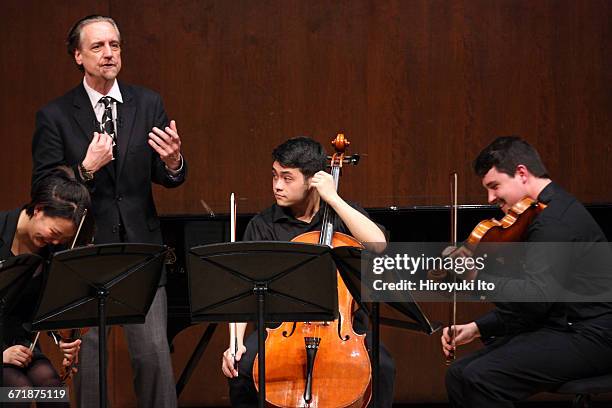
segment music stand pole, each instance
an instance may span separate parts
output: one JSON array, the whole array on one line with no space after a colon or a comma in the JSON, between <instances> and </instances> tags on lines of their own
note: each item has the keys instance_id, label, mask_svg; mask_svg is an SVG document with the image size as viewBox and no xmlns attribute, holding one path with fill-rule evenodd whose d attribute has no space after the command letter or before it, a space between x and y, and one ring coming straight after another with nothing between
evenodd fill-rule
<instances>
[{"instance_id":1,"label":"music stand pole","mask_svg":"<svg viewBox=\"0 0 612 408\"><path fill-rule=\"evenodd\" d=\"M379 303L374 302L371 306L372 334L372 354L371 352L373 363L372 379L373 385L373 394L372 398L374 407L378 407L380 398L380 333L379 318L380 316Z\"/></svg>"},{"instance_id":2,"label":"music stand pole","mask_svg":"<svg viewBox=\"0 0 612 408\"><path fill-rule=\"evenodd\" d=\"M3 296L0 300L0 344L3 344L4 340L4 314L6 302L4 297ZM1 369L0 372L0 387L4 387L3 376L3 369ZM0 407L4 406L4 404L0 402Z\"/></svg>"},{"instance_id":3,"label":"music stand pole","mask_svg":"<svg viewBox=\"0 0 612 408\"><path fill-rule=\"evenodd\" d=\"M253 290L257 297L258 309L258 354L258 371L259 375L258 379L259 385L258 404L259 408L264 408L266 399L265 380L265 341L266 337L265 332L265 302L266 286L258 286Z\"/></svg>"},{"instance_id":4,"label":"music stand pole","mask_svg":"<svg viewBox=\"0 0 612 408\"><path fill-rule=\"evenodd\" d=\"M100 397L99 404L100 408L106 408L107 396L107 380L106 375L107 375L106 343L107 338L106 325L106 315L105 311L108 292L107 288L99 288L96 293L98 300L98 308L99 320L98 327L99 349L98 353L99 359L99 399Z\"/></svg>"}]
</instances>

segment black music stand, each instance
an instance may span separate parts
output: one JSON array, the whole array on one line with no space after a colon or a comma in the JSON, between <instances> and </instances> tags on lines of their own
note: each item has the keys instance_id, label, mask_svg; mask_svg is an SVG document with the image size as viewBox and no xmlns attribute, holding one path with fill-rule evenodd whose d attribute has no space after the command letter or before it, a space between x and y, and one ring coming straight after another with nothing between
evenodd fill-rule
<instances>
[{"instance_id":1,"label":"black music stand","mask_svg":"<svg viewBox=\"0 0 612 408\"><path fill-rule=\"evenodd\" d=\"M207 245L193 248L189 251L187 262L189 278L190 304L192 322L213 321L219 322L256 321L258 334L259 407L263 408L265 403L265 322L328 321L336 319L338 314L337 275L330 248L326 246L287 242L239 242Z\"/></svg>"},{"instance_id":2,"label":"black music stand","mask_svg":"<svg viewBox=\"0 0 612 408\"><path fill-rule=\"evenodd\" d=\"M38 331L97 326L99 330L99 371L100 407L106 407L106 326L121 324L142 324L156 294L167 250L164 246L150 244L118 243L91 246L58 252L53 255L51 264L32 324L32 329Z\"/></svg>"},{"instance_id":3,"label":"black music stand","mask_svg":"<svg viewBox=\"0 0 612 408\"><path fill-rule=\"evenodd\" d=\"M0 344L2 344L4 339L4 321L5 317L12 309L18 301L21 294L31 280L34 273L43 260L42 258L34 254L23 254L0 262ZM0 386L3 386L3 370L0 370Z\"/></svg>"},{"instance_id":4,"label":"black music stand","mask_svg":"<svg viewBox=\"0 0 612 408\"><path fill-rule=\"evenodd\" d=\"M379 381L380 323L411 330L422 332L431 335L443 326L437 322L430 322L409 293L404 293L398 297L397 302L383 302L411 321L384 318L380 318L380 302L363 302L362 297L362 289L361 274L363 249L355 247L336 247L331 251L341 276L350 293L358 304L367 312L371 319L372 329L372 340L371 345L373 366L372 373L372 402L374 407L379 407Z\"/></svg>"}]
</instances>

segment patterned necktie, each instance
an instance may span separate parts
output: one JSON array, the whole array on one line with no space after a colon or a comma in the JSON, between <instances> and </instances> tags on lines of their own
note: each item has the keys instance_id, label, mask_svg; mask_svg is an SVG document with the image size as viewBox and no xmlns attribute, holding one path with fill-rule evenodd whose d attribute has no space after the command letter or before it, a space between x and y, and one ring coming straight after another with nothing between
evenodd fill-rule
<instances>
[{"instance_id":1,"label":"patterned necktie","mask_svg":"<svg viewBox=\"0 0 612 408\"><path fill-rule=\"evenodd\" d=\"M104 106L104 111L100 125L101 132L106 133L113 139L113 161L118 157L118 148L116 142L116 135L114 123L113 119L112 102L113 98L106 96L100 99Z\"/></svg>"}]
</instances>

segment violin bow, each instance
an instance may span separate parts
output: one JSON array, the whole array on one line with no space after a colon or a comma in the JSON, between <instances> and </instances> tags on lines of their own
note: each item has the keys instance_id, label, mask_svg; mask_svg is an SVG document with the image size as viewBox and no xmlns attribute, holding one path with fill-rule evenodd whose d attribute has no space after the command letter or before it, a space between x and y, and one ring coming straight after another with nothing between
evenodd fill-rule
<instances>
[{"instance_id":1,"label":"violin bow","mask_svg":"<svg viewBox=\"0 0 612 408\"><path fill-rule=\"evenodd\" d=\"M237 206L235 198L235 193L232 192L230 196L230 242L236 242L236 228ZM235 358L238 352L237 331L237 323L232 322L229 323L230 337L230 351L234 360L234 369L237 365Z\"/></svg>"},{"instance_id":2,"label":"violin bow","mask_svg":"<svg viewBox=\"0 0 612 408\"><path fill-rule=\"evenodd\" d=\"M450 232L452 245L456 248L457 246L457 227L458 197L457 192L458 176L456 172L450 173L450 188L452 204L451 209L451 219ZM450 304L449 329L449 333L451 340L451 344L452 348L446 360L446 364L449 365L456 359L456 334L457 294L453 288L452 294L452 301ZM455 273L452 273L453 287L456 287L457 277Z\"/></svg>"},{"instance_id":3,"label":"violin bow","mask_svg":"<svg viewBox=\"0 0 612 408\"><path fill-rule=\"evenodd\" d=\"M64 372L61 377L61 383L64 384L72 377L78 356L78 351L69 367L63 367L65 371ZM88 213L88 209L84 209L83 215L81 219L74 238L71 245L70 250L74 249L80 234L83 225ZM78 337L80 339L80 329ZM59 341L57 343L59 346ZM74 330L73 333L74 335Z\"/></svg>"},{"instance_id":4,"label":"violin bow","mask_svg":"<svg viewBox=\"0 0 612 408\"><path fill-rule=\"evenodd\" d=\"M75 246L82 228L84 222L86 217L87 217L88 210L86 209L84 209L82 218L81 219L74 238L72 243L70 249L74 249Z\"/></svg>"}]
</instances>

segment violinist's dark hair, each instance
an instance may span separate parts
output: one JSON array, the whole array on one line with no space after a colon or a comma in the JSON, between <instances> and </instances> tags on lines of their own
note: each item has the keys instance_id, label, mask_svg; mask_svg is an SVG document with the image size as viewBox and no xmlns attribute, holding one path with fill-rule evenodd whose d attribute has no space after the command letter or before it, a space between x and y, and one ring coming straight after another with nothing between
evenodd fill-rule
<instances>
[{"instance_id":1,"label":"violinist's dark hair","mask_svg":"<svg viewBox=\"0 0 612 408\"><path fill-rule=\"evenodd\" d=\"M299 169L302 174L307 178L312 176L319 171L325 169L327 164L327 155L322 145L318 142L308 137L300 136L288 140L275 148L272 153L272 158L284 167L295 168Z\"/></svg>"},{"instance_id":2,"label":"violinist's dark hair","mask_svg":"<svg viewBox=\"0 0 612 408\"><path fill-rule=\"evenodd\" d=\"M117 32L120 42L121 40L121 35L118 27L115 21L111 17L99 15L89 15L77 21L71 28L68 33L66 41L67 51L70 56L74 59L74 54L75 50L80 48L81 36L82 30L87 25L96 22L106 22L112 25ZM80 71L84 71L83 65L76 64Z\"/></svg>"},{"instance_id":3,"label":"violinist's dark hair","mask_svg":"<svg viewBox=\"0 0 612 408\"><path fill-rule=\"evenodd\" d=\"M518 136L503 136L496 139L480 152L473 164L474 171L481 178L485 176L492 167L495 167L498 171L514 177L517 165L523 165L535 176L539 178L549 178L548 172L535 148Z\"/></svg>"},{"instance_id":4,"label":"violinist's dark hair","mask_svg":"<svg viewBox=\"0 0 612 408\"><path fill-rule=\"evenodd\" d=\"M94 232L94 224L89 191L83 184L76 180L73 170L65 166L61 166L54 169L32 186L31 199L29 203L25 205L26 214L32 219L35 210L42 211L45 216L66 219L72 221L76 229L79 225L87 209L87 214L77 241L83 243L90 243Z\"/></svg>"}]
</instances>

